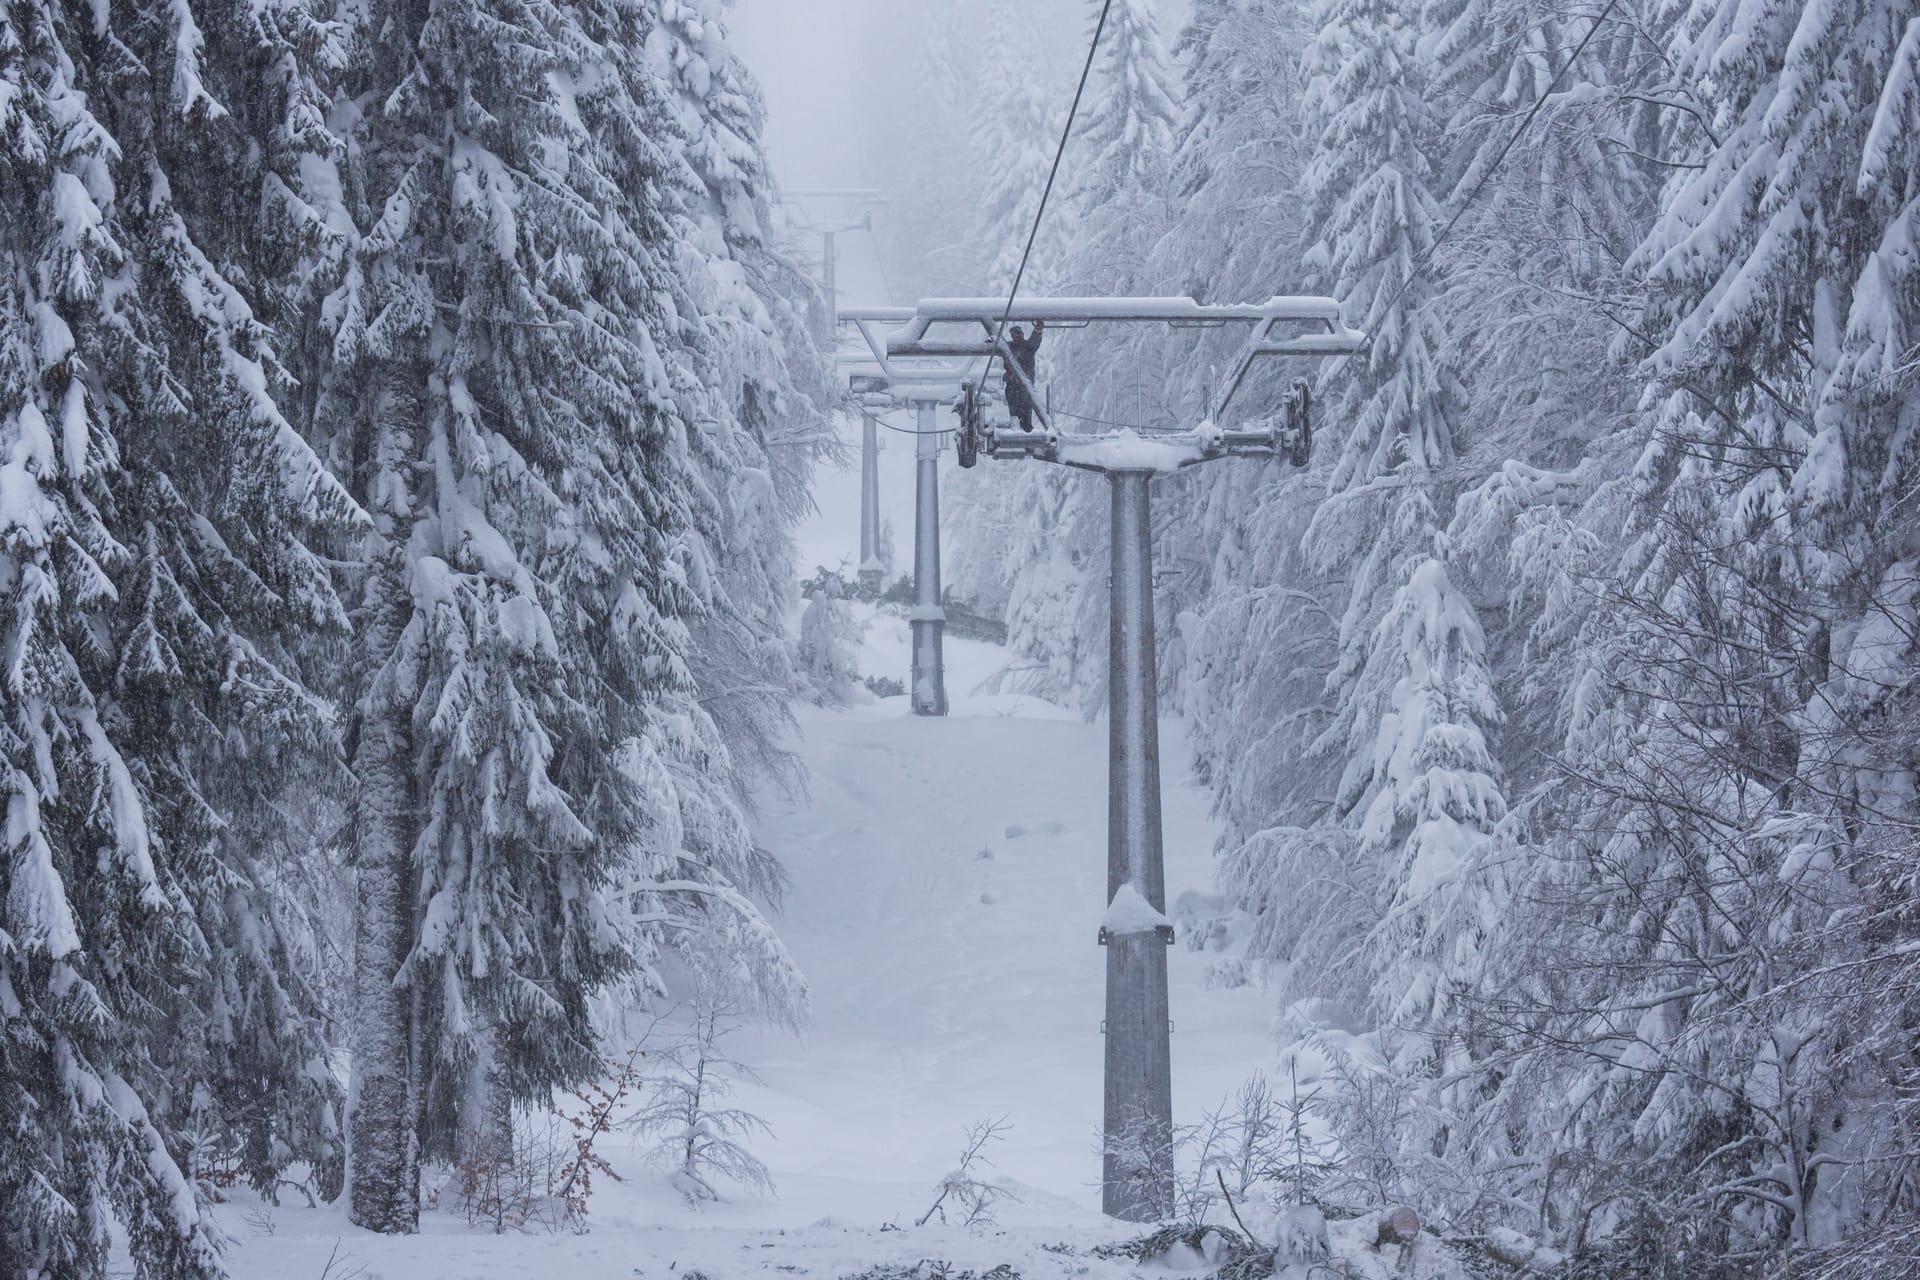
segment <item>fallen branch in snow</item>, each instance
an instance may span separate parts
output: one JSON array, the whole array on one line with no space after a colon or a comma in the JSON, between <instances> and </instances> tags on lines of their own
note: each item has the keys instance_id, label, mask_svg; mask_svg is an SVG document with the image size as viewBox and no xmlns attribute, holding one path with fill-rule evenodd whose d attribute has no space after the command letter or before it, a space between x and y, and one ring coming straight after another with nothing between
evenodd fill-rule
<instances>
[{"instance_id":1,"label":"fallen branch in snow","mask_svg":"<svg viewBox=\"0 0 1920 1280\"><path fill-rule=\"evenodd\" d=\"M1456 1239L1448 1242L1477 1248L1495 1261L1515 1270L1543 1274L1556 1270L1566 1262L1566 1255L1558 1250L1542 1244L1519 1231L1508 1228L1496 1228L1484 1234Z\"/></svg>"},{"instance_id":2,"label":"fallen branch in snow","mask_svg":"<svg viewBox=\"0 0 1920 1280\"><path fill-rule=\"evenodd\" d=\"M1006 1117L993 1121L979 1121L969 1129L967 1142L958 1166L941 1180L938 1196L928 1210L914 1224L922 1227L937 1214L944 1224L947 1220L946 1204L951 1199L965 1214L961 1225L970 1226L993 1221L993 1201L1011 1195L1004 1189L980 1180L973 1173L975 1164L991 1164L981 1154L988 1142L999 1140L1010 1126Z\"/></svg>"},{"instance_id":3,"label":"fallen branch in snow","mask_svg":"<svg viewBox=\"0 0 1920 1280\"><path fill-rule=\"evenodd\" d=\"M1258 1247L1259 1243L1257 1238L1240 1217L1232 1196L1228 1190L1222 1171L1217 1165L1214 1170L1223 1197L1232 1216L1243 1234Z\"/></svg>"},{"instance_id":4,"label":"fallen branch in snow","mask_svg":"<svg viewBox=\"0 0 1920 1280\"><path fill-rule=\"evenodd\" d=\"M1275 1273L1275 1251L1229 1229L1205 1224L1168 1225L1136 1239L1095 1246L1091 1253L1100 1258L1161 1265L1177 1271L1209 1270L1215 1280L1269 1280Z\"/></svg>"}]
</instances>

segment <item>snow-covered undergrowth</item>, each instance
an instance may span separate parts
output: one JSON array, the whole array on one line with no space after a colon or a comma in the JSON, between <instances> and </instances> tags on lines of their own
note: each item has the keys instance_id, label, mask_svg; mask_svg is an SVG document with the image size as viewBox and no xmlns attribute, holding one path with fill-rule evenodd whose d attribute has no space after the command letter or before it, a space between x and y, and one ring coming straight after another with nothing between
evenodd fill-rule
<instances>
[{"instance_id":1,"label":"snow-covered undergrowth","mask_svg":"<svg viewBox=\"0 0 1920 1280\"><path fill-rule=\"evenodd\" d=\"M859 1226L830 1217L802 1227L718 1230L696 1227L632 1226L573 1236L489 1236L443 1230L445 1223L428 1214L419 1236L377 1238L354 1232L340 1220L334 1233L293 1234L290 1229L248 1242L243 1252L261 1260L257 1275L322 1280L485 1280L519 1276L558 1277L562 1280L776 1280L810 1276L822 1280L1118 1280L1138 1276L1210 1276L1230 1260L1224 1232L1208 1232L1197 1247L1179 1244L1141 1259L1130 1246L1137 1233L1111 1222L1089 1222L1055 1228L1029 1226L973 1230L948 1225L896 1230ZM1361 1280L1466 1280L1467 1274L1449 1250L1429 1234L1407 1245L1373 1243L1370 1217L1330 1225L1326 1257L1309 1262L1278 1258L1277 1280L1304 1280L1308 1274ZM1267 1248L1249 1259L1266 1275Z\"/></svg>"},{"instance_id":2,"label":"snow-covered undergrowth","mask_svg":"<svg viewBox=\"0 0 1920 1280\"><path fill-rule=\"evenodd\" d=\"M761 1084L741 1083L734 1102L769 1121L773 1134L753 1144L778 1188L774 1198L723 1187L726 1201L693 1212L622 1131L600 1141L623 1182L596 1182L587 1234L487 1234L446 1202L425 1216L423 1237L376 1237L350 1228L339 1209L223 1210L235 1277L318 1276L335 1238L374 1273L390 1277L543 1274L564 1265L570 1278L663 1273L675 1259L717 1275L739 1273L739 1258L770 1244L783 1262L815 1268L933 1256L989 1267L1012 1257L964 1234L850 1235L913 1222L927 1208L976 1120L1006 1118L1006 1135L990 1152L990 1177L1010 1194L998 1202L998 1222L1039 1233L1017 1248L1031 1254L1042 1239L1106 1240L1098 1214L1096 1135L1100 1113L1102 955L1096 940L1104 911L1106 730L1033 698L968 696L1001 658L992 647L959 640L948 645L954 714L940 721L912 717L899 697L839 711L801 710L810 793L768 803L758 837L783 859L793 882L780 922L790 950L812 983L813 1015L803 1035L762 1028L738 1036L731 1050L759 1073ZM1192 1120L1271 1060L1263 1011L1254 990L1210 988L1208 972L1223 953L1179 945L1171 953L1177 1105ZM1212 834L1203 796L1170 747L1166 807L1169 896L1208 886ZM905 621L872 615L860 649L866 671L885 671L905 657ZM807 1228L827 1216L845 1228Z\"/></svg>"},{"instance_id":3,"label":"snow-covered undergrowth","mask_svg":"<svg viewBox=\"0 0 1920 1280\"><path fill-rule=\"evenodd\" d=\"M739 1082L729 1102L766 1120L772 1133L751 1143L775 1182L774 1196L721 1184L722 1201L693 1211L647 1154L647 1144L616 1128L598 1146L622 1180L595 1179L586 1235L536 1231L497 1236L468 1222L449 1189L416 1237L378 1237L349 1227L340 1208L256 1210L243 1198L222 1209L232 1273L243 1280L320 1275L335 1242L373 1277L560 1274L575 1280L702 1270L716 1278L787 1265L826 1275L934 1257L981 1272L1008 1262L1024 1275L1096 1274L1109 1265L1039 1248L1060 1241L1080 1250L1124 1235L1097 1215L1103 954L1096 940L1106 909L1106 729L1036 698L975 694L1007 658L995 645L948 639L949 718L913 718L903 697L864 700L846 709L799 708L808 793L765 799L756 838L782 860L792 882L778 926L812 987L812 1015L802 1034L754 1027L727 1046L760 1080ZM1196 1120L1273 1059L1266 1010L1253 987L1220 986L1212 971L1233 961L1233 934L1207 911L1213 837L1205 793L1186 772L1179 727L1167 726L1164 766L1169 899L1183 932L1205 932L1199 946L1171 950L1176 1104L1182 1120ZM929 1208L976 1122L1005 1119L981 1176L997 1188L995 1235L910 1226ZM863 629L855 652L861 675L906 677L908 621L849 602ZM852 529L856 509L836 501L838 477L828 477L807 549L825 554Z\"/></svg>"}]
</instances>

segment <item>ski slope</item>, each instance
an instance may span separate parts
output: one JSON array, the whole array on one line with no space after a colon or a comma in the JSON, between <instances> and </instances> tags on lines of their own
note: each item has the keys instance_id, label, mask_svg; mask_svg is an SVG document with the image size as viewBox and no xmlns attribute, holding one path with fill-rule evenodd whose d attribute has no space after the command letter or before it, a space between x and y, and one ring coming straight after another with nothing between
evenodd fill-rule
<instances>
[{"instance_id":1,"label":"ski slope","mask_svg":"<svg viewBox=\"0 0 1920 1280\"><path fill-rule=\"evenodd\" d=\"M858 1206L889 1221L920 1212L972 1121L1004 1117L1011 1125L993 1160L1027 1202L1007 1220L1048 1221L1095 1208L1100 1113L1104 956L1095 939L1105 905L1106 732L1030 698L970 696L953 677L981 673L995 655L965 641L950 642L952 715L942 720L911 717L897 698L863 711L803 715L814 784L808 802L768 812L762 838L783 857L795 884L784 917L789 946L815 989L812 1023L799 1041L762 1037L749 1054L768 1084L756 1105L777 1129L764 1154L782 1175L783 1197L801 1220ZM1176 1106L1189 1120L1271 1059L1254 990L1208 990L1205 970L1220 956L1176 946L1172 958ZM1172 767L1166 795L1169 896L1208 884L1210 837L1204 794Z\"/></svg>"},{"instance_id":2,"label":"ski slope","mask_svg":"<svg viewBox=\"0 0 1920 1280\"><path fill-rule=\"evenodd\" d=\"M793 1220L854 1212L893 1221L922 1212L972 1122L1005 1117L1011 1127L993 1152L996 1168L1024 1197L1002 1220L1044 1222L1097 1211L1105 956L1095 940L1106 904L1107 728L1037 699L977 692L1008 658L1000 647L947 637L947 718L912 717L901 697L842 712L800 709L811 794L766 808L760 838L787 866L793 885L780 925L813 990L812 1021L799 1040L759 1036L750 1053L768 1086L757 1103L777 1131L766 1152ZM1258 988L1211 989L1206 973L1222 956L1180 944L1170 953L1176 1117L1190 1121L1274 1058ZM1161 729L1168 904L1211 890L1214 836L1206 795L1187 770L1180 726ZM849 565L858 540L858 447L840 468L822 468L814 517L799 531L803 564ZM913 437L882 432L881 507L900 537L896 562L911 564ZM909 628L904 618L870 617L860 653L864 672L907 678ZM857 447L857 423L846 424L846 440Z\"/></svg>"},{"instance_id":3,"label":"ski slope","mask_svg":"<svg viewBox=\"0 0 1920 1280\"><path fill-rule=\"evenodd\" d=\"M805 796L768 797L758 818L759 839L782 858L792 881L778 925L812 987L811 1019L800 1034L764 1027L743 1034L731 1047L762 1079L737 1095L774 1130L752 1147L771 1169L778 1192L690 1210L620 1133L602 1141L623 1181L596 1185L590 1234L489 1236L446 1207L424 1215L420 1237L377 1237L351 1227L341 1206L260 1210L242 1198L221 1211L235 1277L319 1276L335 1241L369 1277L564 1275L570 1280L664 1274L673 1259L726 1260L768 1242L829 1257L972 1257L981 1247L959 1231L879 1232L883 1223L909 1226L928 1209L972 1122L1005 1118L1007 1136L990 1151L992 1174L1015 1196L997 1216L1019 1239L1109 1238L1116 1230L1097 1214L1104 958L1095 938L1105 904L1106 729L1037 699L974 692L1006 659L995 645L948 639L950 717L914 718L903 696L837 712L801 707L799 750L812 778ZM1222 956L1178 944L1171 952L1175 1117L1189 1122L1273 1059L1258 989L1210 989L1206 970ZM1212 883L1207 798L1184 767L1179 727L1162 729L1169 903ZM802 532L803 565L837 563L857 543L857 450L822 479L818 512ZM861 652L866 672L906 677L908 624L896 616L870 617ZM911 531L911 448L894 447L883 480L897 528Z\"/></svg>"}]
</instances>

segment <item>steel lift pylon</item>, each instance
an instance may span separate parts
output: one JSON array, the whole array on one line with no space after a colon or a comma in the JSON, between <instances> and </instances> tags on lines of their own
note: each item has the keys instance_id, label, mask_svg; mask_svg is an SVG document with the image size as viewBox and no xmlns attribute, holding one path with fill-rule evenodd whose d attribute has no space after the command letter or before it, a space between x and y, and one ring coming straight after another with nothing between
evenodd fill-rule
<instances>
[{"instance_id":1,"label":"steel lift pylon","mask_svg":"<svg viewBox=\"0 0 1920 1280\"><path fill-rule=\"evenodd\" d=\"M1282 457L1304 466L1311 453L1311 393L1306 379L1294 379L1283 411L1250 424L1225 426L1226 416L1253 363L1269 356L1332 356L1359 350L1366 337L1342 324L1337 303L1326 297L1275 297L1264 303L1217 306L1182 298L929 299L918 303L913 319L887 337L889 358L1000 358L1034 402L1041 429L1029 432L986 425L978 381L960 387L958 448L961 465L973 466L978 456L1043 460L1105 475L1110 485L1110 718L1107 916L1098 937L1106 949L1103 1210L1132 1222L1160 1220L1173 1212L1172 1123L1167 949L1174 937L1166 912L1158 752L1158 693L1152 596L1151 481L1158 475L1227 456ZM1196 428L1152 434L1070 435L1056 431L1003 339L1005 325L1045 320L1051 329L1118 323L1158 323L1178 327L1244 327L1248 336ZM1123 908L1128 887L1153 908L1156 919Z\"/></svg>"},{"instance_id":2,"label":"steel lift pylon","mask_svg":"<svg viewBox=\"0 0 1920 1280\"><path fill-rule=\"evenodd\" d=\"M841 370L847 376L849 397L862 416L862 472L858 577L863 586L876 592L882 588L883 566L880 557L879 488L877 414L881 407L893 407L890 400L884 406L866 403L868 396L885 392L890 383L884 345L877 335L876 325L904 323L913 316L913 308L869 306L843 309L835 317L841 326L854 328L864 340L864 350L842 353L837 360Z\"/></svg>"},{"instance_id":3,"label":"steel lift pylon","mask_svg":"<svg viewBox=\"0 0 1920 1280\"><path fill-rule=\"evenodd\" d=\"M895 358L887 349L885 332L915 318L915 308L860 307L840 309L839 322L853 327L865 341L866 353L845 359L850 393L861 409L863 421L861 575L878 575L878 500L877 413L891 409L910 408L916 411L916 490L914 602L910 615L912 656L909 686L910 705L916 715L944 716L949 708L944 681L944 615L941 573L938 468L941 434L934 419L938 408L952 404L964 393L967 364L956 360Z\"/></svg>"},{"instance_id":4,"label":"steel lift pylon","mask_svg":"<svg viewBox=\"0 0 1920 1280\"><path fill-rule=\"evenodd\" d=\"M873 231L873 209L887 207L889 202L880 190L864 188L824 188L820 189L795 189L783 193L781 203L784 207L800 211L802 215L800 229L815 231L822 236L821 253L822 288L829 306L838 315L839 307L837 235L851 231ZM846 210L857 208L863 211L857 216L847 214L835 219L823 221L811 215L807 208L808 202L816 200L838 201Z\"/></svg>"}]
</instances>

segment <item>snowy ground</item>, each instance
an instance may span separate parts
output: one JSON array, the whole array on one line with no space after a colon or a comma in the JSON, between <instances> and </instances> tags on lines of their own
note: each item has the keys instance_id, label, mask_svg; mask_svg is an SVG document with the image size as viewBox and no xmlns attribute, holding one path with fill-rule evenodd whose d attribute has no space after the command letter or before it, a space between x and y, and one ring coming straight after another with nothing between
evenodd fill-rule
<instances>
[{"instance_id":1,"label":"snowy ground","mask_svg":"<svg viewBox=\"0 0 1920 1280\"><path fill-rule=\"evenodd\" d=\"M379 1238L350 1227L341 1208L223 1209L236 1278L320 1277L334 1243L372 1278L563 1275L569 1280L668 1275L694 1267L719 1280L784 1268L840 1276L876 1261L942 1258L981 1270L1010 1260L1028 1275L1080 1274L1087 1260L1036 1250L1040 1242L1070 1240L1079 1248L1117 1234L1097 1213L1095 1137L1100 1115L1103 956L1095 938L1104 905L1106 731L1039 700L973 693L1005 658L997 647L949 639L949 718L913 718L901 697L835 713L803 708L801 749L813 778L808 796L767 803L759 835L784 861L793 883L779 926L813 987L812 1019L802 1035L756 1030L733 1046L764 1080L739 1096L775 1130L754 1146L777 1180L778 1198L739 1197L696 1213L641 1163L623 1134L605 1141L624 1182L595 1188L591 1234L487 1236L446 1210L426 1214L421 1237ZM1189 1120L1272 1060L1264 1004L1256 989L1210 990L1205 972L1220 956L1181 945L1171 955L1176 1112ZM1020 1198L999 1213L1003 1236L937 1228L880 1231L922 1215L975 1120L1007 1119L992 1169ZM1187 774L1178 726L1163 729L1169 899L1210 886L1212 838L1205 796ZM851 471L824 478L820 513L803 533L803 563L832 563L857 537L856 456ZM869 625L862 651L868 673L906 676L907 623L882 615ZM894 446L886 476L897 529L910 530L909 452Z\"/></svg>"}]
</instances>

